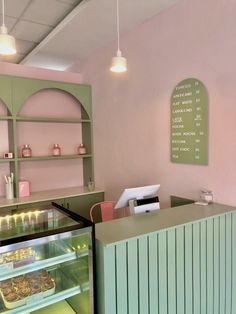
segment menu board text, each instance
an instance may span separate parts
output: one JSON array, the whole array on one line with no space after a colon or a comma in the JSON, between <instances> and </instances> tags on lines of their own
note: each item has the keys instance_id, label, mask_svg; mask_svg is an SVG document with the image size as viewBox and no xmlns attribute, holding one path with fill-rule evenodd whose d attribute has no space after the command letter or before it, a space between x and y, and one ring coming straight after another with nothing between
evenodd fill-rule
<instances>
[{"instance_id":1,"label":"menu board text","mask_svg":"<svg viewBox=\"0 0 236 314\"><path fill-rule=\"evenodd\" d=\"M181 163L205 165L208 163L208 98L206 89L202 82L196 79L192 78L181 81L175 88L171 97L171 161L175 163Z\"/></svg>"}]
</instances>

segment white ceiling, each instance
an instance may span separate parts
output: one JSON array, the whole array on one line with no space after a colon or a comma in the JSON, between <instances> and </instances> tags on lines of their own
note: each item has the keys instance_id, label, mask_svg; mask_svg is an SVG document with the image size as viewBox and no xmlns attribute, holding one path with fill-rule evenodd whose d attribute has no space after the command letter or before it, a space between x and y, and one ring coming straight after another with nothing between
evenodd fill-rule
<instances>
[{"instance_id":1,"label":"white ceiling","mask_svg":"<svg viewBox=\"0 0 236 314\"><path fill-rule=\"evenodd\" d=\"M0 57L0 61L2 61L25 64L31 66L63 70L70 66L74 63L87 58L100 48L116 40L116 0L19 0L5 0L5 23L8 29L8 32L16 38L17 50L17 55L13 57ZM175 3L178 0L119 0L120 12L120 33L122 34L134 28Z\"/></svg>"}]
</instances>

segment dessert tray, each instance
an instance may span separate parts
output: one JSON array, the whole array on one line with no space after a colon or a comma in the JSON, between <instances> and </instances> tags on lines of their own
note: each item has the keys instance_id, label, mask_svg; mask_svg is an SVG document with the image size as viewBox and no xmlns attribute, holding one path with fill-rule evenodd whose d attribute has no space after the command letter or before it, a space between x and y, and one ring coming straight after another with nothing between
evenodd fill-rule
<instances>
[{"instance_id":1,"label":"dessert tray","mask_svg":"<svg viewBox=\"0 0 236 314\"><path fill-rule=\"evenodd\" d=\"M17 307L37 301L51 295L55 292L55 283L49 273L45 270L39 270L37 271L31 272L24 275L17 276L0 282L0 293L3 300L4 304L7 309L13 309Z\"/></svg>"},{"instance_id":2,"label":"dessert tray","mask_svg":"<svg viewBox=\"0 0 236 314\"><path fill-rule=\"evenodd\" d=\"M19 249L12 252L4 253L5 254L0 254L0 269L2 270L5 268L15 268L23 266L31 263L35 261L36 253L30 246L29 248Z\"/></svg>"}]
</instances>

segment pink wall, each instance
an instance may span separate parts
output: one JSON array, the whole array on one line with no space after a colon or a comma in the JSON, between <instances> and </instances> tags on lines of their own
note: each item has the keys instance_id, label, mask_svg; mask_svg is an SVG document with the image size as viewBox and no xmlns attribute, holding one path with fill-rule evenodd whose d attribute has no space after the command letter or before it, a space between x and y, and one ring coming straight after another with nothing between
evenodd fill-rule
<instances>
[{"instance_id":1,"label":"pink wall","mask_svg":"<svg viewBox=\"0 0 236 314\"><path fill-rule=\"evenodd\" d=\"M170 194L188 197L197 199L202 188L208 188L213 190L215 201L229 204L236 205L236 128L235 124L236 110L236 0L207 0L203 1L195 0L179 0L176 5L121 38L121 49L128 62L128 73L123 75L114 75L109 72L110 60L117 50L115 45L100 51L86 62L82 68L85 82L92 84L93 92L95 167L96 183L106 189L106 199L116 199L124 187L157 183L161 184L160 195L163 207L168 205ZM209 93L209 166L202 166L175 164L170 162L170 97L175 85L182 80L193 76L204 83Z\"/></svg>"}]
</instances>

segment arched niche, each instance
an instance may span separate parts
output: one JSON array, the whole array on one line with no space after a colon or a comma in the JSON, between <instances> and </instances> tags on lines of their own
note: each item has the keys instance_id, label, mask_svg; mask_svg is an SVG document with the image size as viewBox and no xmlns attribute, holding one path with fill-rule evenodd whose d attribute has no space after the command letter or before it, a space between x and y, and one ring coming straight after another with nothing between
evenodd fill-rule
<instances>
[{"instance_id":1,"label":"arched niche","mask_svg":"<svg viewBox=\"0 0 236 314\"><path fill-rule=\"evenodd\" d=\"M49 89L57 89L68 93L72 95L81 105L81 117L84 119L91 119L92 114L91 105L91 91L90 86L86 85L69 83L51 81L25 78L15 77L12 80L12 99L14 106L13 112L16 116L21 109L21 108L25 103L29 97L38 92L42 90Z\"/></svg>"},{"instance_id":2,"label":"arched niche","mask_svg":"<svg viewBox=\"0 0 236 314\"><path fill-rule=\"evenodd\" d=\"M74 119L78 121L86 115L81 105L75 97L66 91L56 88L48 88L37 91L29 97L21 107L17 114L16 118L29 117L29 120L23 121L21 119L17 119L16 128L18 150L26 143L30 144L36 156L50 155L52 146L56 143L60 145L62 150L62 154L70 155L77 154L78 145L81 143L85 144L89 153L91 152L91 130L90 123L68 123L67 120ZM34 121L34 118L45 117L42 121ZM33 139L37 139L37 146Z\"/></svg>"},{"instance_id":3,"label":"arched niche","mask_svg":"<svg viewBox=\"0 0 236 314\"><path fill-rule=\"evenodd\" d=\"M69 118L74 118L78 119L83 117L87 115L88 120L88 116L81 104L75 97L66 91L56 88L45 88L47 89L42 89L30 95L21 106L17 112L17 116L37 116Z\"/></svg>"}]
</instances>

